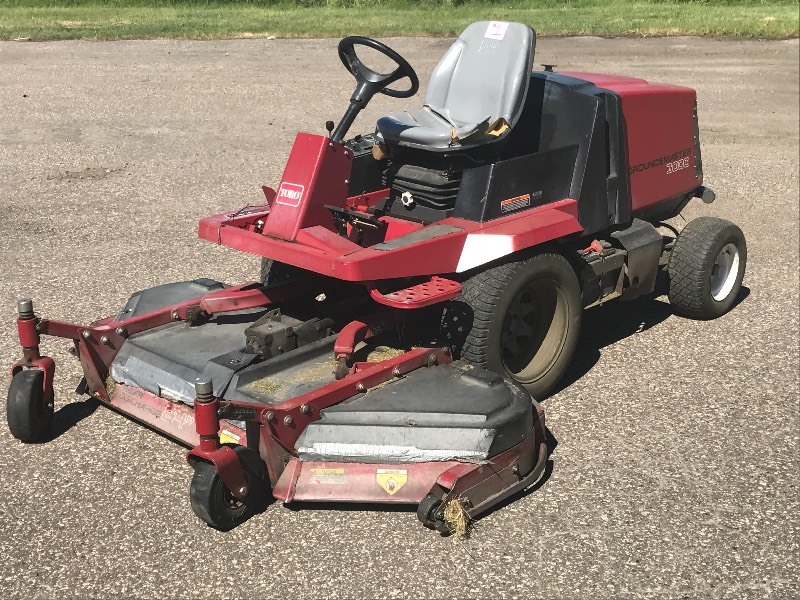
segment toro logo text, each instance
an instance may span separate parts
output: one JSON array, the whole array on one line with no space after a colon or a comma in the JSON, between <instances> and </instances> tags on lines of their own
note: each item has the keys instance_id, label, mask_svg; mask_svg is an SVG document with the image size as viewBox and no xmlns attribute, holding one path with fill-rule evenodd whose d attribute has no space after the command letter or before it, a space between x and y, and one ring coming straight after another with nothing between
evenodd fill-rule
<instances>
[{"instance_id":1,"label":"toro logo text","mask_svg":"<svg viewBox=\"0 0 800 600\"><path fill-rule=\"evenodd\" d=\"M299 206L304 193L304 187L303 185L286 182L282 182L278 191L276 198L276 203L294 207Z\"/></svg>"}]
</instances>

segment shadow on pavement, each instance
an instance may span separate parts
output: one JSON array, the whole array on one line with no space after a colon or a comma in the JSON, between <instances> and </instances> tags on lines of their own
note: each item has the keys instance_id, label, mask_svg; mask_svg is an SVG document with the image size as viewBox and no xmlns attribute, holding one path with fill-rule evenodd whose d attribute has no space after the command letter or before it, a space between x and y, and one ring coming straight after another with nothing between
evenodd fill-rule
<instances>
[{"instance_id":1,"label":"shadow on pavement","mask_svg":"<svg viewBox=\"0 0 800 600\"><path fill-rule=\"evenodd\" d=\"M84 419L92 415L101 404L95 397L90 397L82 401L73 402L65 405L55 412L53 416L53 420L49 434L39 443L46 443L54 440L68 431L78 423Z\"/></svg>"},{"instance_id":2,"label":"shadow on pavement","mask_svg":"<svg viewBox=\"0 0 800 600\"><path fill-rule=\"evenodd\" d=\"M557 393L567 388L586 374L598 361L603 348L658 325L674 314L670 305L666 302L656 298L667 293L662 282L653 294L629 302L614 300L605 305L586 310L583 317L581 334L572 361L563 378L550 395ZM743 285L731 309L735 310L750 294L750 289Z\"/></svg>"}]
</instances>

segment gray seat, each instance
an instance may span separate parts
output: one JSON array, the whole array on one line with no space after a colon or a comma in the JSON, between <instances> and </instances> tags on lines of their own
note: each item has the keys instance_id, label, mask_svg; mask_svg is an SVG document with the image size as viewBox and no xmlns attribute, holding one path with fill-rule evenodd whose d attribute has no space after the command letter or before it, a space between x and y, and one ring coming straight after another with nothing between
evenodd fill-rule
<instances>
[{"instance_id":1,"label":"gray seat","mask_svg":"<svg viewBox=\"0 0 800 600\"><path fill-rule=\"evenodd\" d=\"M502 136L516 124L523 108L532 68L536 34L526 25L519 23L481 21L471 24L448 50L435 68L429 82L424 106L382 117L377 121L377 132L384 144L441 149L480 144Z\"/></svg>"}]
</instances>

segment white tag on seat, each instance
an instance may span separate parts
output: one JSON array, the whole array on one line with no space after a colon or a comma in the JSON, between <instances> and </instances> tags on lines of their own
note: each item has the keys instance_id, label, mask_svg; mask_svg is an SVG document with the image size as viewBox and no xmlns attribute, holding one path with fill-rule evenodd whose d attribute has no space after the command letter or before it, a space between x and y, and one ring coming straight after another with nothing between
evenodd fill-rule
<instances>
[{"instance_id":1,"label":"white tag on seat","mask_svg":"<svg viewBox=\"0 0 800 600\"><path fill-rule=\"evenodd\" d=\"M509 26L508 22L491 21L487 28L484 38L498 40L503 40L504 37Z\"/></svg>"}]
</instances>

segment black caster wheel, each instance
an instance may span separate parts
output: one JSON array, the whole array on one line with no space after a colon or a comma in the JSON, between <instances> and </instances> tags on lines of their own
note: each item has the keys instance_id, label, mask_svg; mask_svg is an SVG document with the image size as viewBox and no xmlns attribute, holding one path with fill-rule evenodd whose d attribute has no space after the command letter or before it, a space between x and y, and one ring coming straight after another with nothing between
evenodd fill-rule
<instances>
[{"instance_id":1,"label":"black caster wheel","mask_svg":"<svg viewBox=\"0 0 800 600\"><path fill-rule=\"evenodd\" d=\"M45 395L43 388L44 373L38 369L30 369L17 372L13 377L9 388L7 400L7 420L9 429L14 437L25 442L32 442L41 441L49 431L53 418L53 397L52 393Z\"/></svg>"},{"instance_id":2,"label":"black caster wheel","mask_svg":"<svg viewBox=\"0 0 800 600\"><path fill-rule=\"evenodd\" d=\"M241 524L254 515L266 509L270 496L270 489L266 466L256 451L243 446L236 446L234 449L244 469L248 489L248 493L244 499L240 500L233 496L221 479L212 464L201 462L197 463L190 487L190 500L192 508L196 515L207 524L222 531L227 531Z\"/></svg>"},{"instance_id":3,"label":"black caster wheel","mask_svg":"<svg viewBox=\"0 0 800 600\"><path fill-rule=\"evenodd\" d=\"M432 529L446 535L450 533L450 530L443 518L442 505L442 501L430 493L418 504L417 517L426 528Z\"/></svg>"}]
</instances>

